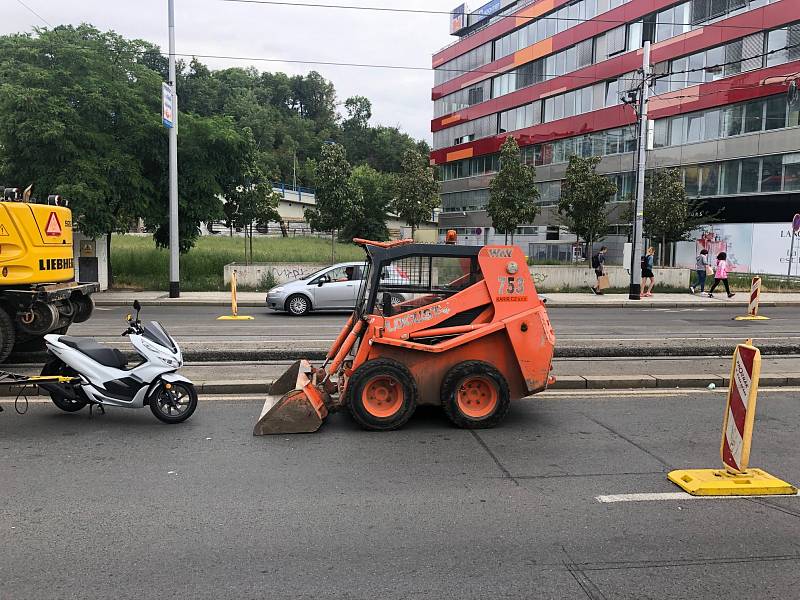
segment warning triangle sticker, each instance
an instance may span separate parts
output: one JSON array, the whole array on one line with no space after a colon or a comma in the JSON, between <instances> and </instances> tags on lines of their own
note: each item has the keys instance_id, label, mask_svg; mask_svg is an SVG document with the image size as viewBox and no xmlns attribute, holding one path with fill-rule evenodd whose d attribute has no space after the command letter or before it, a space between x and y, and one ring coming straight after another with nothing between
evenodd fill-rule
<instances>
[{"instance_id":1,"label":"warning triangle sticker","mask_svg":"<svg viewBox=\"0 0 800 600\"><path fill-rule=\"evenodd\" d=\"M8 231L5 226L6 225L0 224L0 237L6 237L10 235Z\"/></svg>"},{"instance_id":2,"label":"warning triangle sticker","mask_svg":"<svg viewBox=\"0 0 800 600\"><path fill-rule=\"evenodd\" d=\"M51 212L45 230L46 236L60 236L62 232L61 225L55 212Z\"/></svg>"}]
</instances>

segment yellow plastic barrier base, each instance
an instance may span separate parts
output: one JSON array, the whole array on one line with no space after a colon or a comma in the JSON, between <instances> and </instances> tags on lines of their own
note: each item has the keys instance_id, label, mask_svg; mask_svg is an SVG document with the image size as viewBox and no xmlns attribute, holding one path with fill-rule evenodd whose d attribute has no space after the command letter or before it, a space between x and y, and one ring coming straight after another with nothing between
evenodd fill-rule
<instances>
[{"instance_id":1,"label":"yellow plastic barrier base","mask_svg":"<svg viewBox=\"0 0 800 600\"><path fill-rule=\"evenodd\" d=\"M718 496L793 495L797 493L797 489L792 485L769 474L759 469L754 468L738 475L732 474L723 469L700 469L671 471L668 475L669 480L676 484L689 494L696 496Z\"/></svg>"},{"instance_id":2,"label":"yellow plastic barrier base","mask_svg":"<svg viewBox=\"0 0 800 600\"><path fill-rule=\"evenodd\" d=\"M733 319L739 321L755 321L770 320L770 318L765 316L759 316L746 315L742 316L738 316Z\"/></svg>"},{"instance_id":3,"label":"yellow plastic barrier base","mask_svg":"<svg viewBox=\"0 0 800 600\"><path fill-rule=\"evenodd\" d=\"M217 318L217 320L224 321L246 321L255 320L255 318L251 316L222 316Z\"/></svg>"}]
</instances>

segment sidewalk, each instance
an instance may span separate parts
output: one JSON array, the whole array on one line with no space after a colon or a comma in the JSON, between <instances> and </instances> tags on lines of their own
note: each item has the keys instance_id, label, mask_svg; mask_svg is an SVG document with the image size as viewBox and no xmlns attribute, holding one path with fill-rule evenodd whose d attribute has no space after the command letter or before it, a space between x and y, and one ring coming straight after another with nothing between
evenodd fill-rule
<instances>
[{"instance_id":1,"label":"sidewalk","mask_svg":"<svg viewBox=\"0 0 800 600\"><path fill-rule=\"evenodd\" d=\"M749 295L745 292L737 293L733 299L727 299L724 294L718 294L714 299L698 295L684 294L659 294L639 301L629 300L626 294L609 294L601 296L592 295L587 289L587 293L541 293L542 297L547 299L547 306L556 308L619 307L672 308L695 308L725 304L744 306L748 305ZM180 299L170 299L167 292L159 291L107 291L93 295L97 306L129 306L136 298L144 306L221 306L230 305L230 292L183 292ZM800 293L762 293L760 303L761 307L800 307ZM251 307L264 307L266 292L238 292L238 306Z\"/></svg>"}]
</instances>

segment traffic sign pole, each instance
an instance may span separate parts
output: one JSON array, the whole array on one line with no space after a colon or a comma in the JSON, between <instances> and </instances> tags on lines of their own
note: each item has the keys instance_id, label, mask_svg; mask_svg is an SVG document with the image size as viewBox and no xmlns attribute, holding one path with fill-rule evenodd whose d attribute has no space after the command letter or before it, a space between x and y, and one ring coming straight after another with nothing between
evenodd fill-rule
<instances>
[{"instance_id":1,"label":"traffic sign pole","mask_svg":"<svg viewBox=\"0 0 800 600\"><path fill-rule=\"evenodd\" d=\"M787 283L791 276L792 267L794 251L794 247L795 239L800 231L800 214L796 214L793 218L792 225L792 234L790 247L790 251L788 259L788 272Z\"/></svg>"},{"instance_id":2,"label":"traffic sign pole","mask_svg":"<svg viewBox=\"0 0 800 600\"><path fill-rule=\"evenodd\" d=\"M177 132L177 89L176 66L174 0L168 0L169 65L169 75L172 94L173 126L169 128L169 217L170 267L169 298L180 298L179 253L178 171Z\"/></svg>"}]
</instances>

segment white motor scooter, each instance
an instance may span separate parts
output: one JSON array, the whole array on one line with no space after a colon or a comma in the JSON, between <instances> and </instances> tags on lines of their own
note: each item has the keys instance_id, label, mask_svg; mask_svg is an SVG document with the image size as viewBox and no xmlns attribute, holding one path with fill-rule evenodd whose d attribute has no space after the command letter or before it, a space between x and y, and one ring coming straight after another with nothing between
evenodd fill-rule
<instances>
[{"instance_id":1,"label":"white motor scooter","mask_svg":"<svg viewBox=\"0 0 800 600\"><path fill-rule=\"evenodd\" d=\"M127 315L128 329L122 334L128 336L137 353L142 357L142 362L128 369L126 356L117 349L89 339L52 334L44 337L48 349L52 356L43 369L42 376L63 376L63 383L38 383L39 387L48 391L54 404L65 412L76 412L88 405L110 406L126 408L141 408L148 404L158 420L171 424L183 422L191 416L197 407L197 395L193 382L175 372L183 366L183 357L177 343L157 321L143 325L139 319L141 305L136 300L133 305L136 316Z\"/></svg>"}]
</instances>

